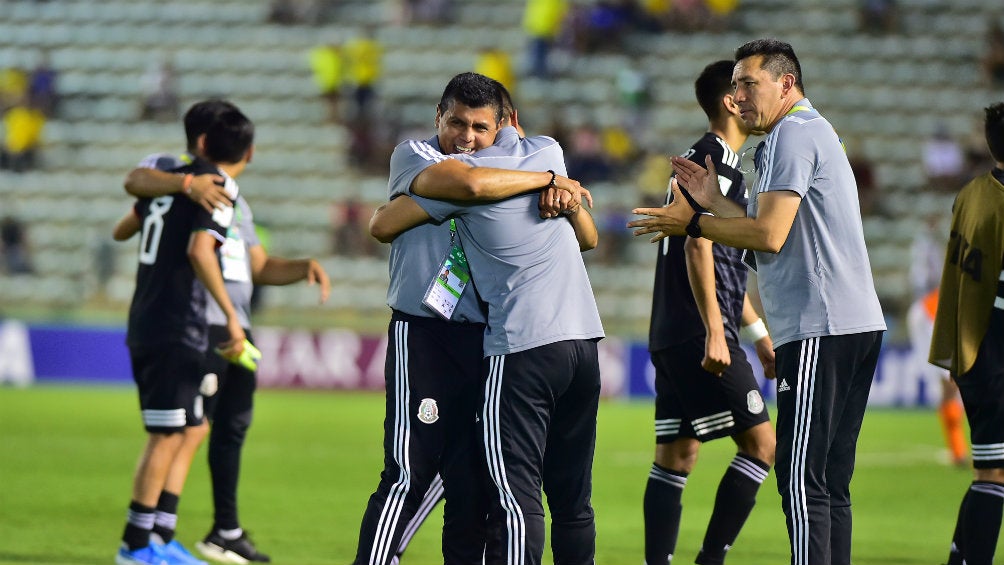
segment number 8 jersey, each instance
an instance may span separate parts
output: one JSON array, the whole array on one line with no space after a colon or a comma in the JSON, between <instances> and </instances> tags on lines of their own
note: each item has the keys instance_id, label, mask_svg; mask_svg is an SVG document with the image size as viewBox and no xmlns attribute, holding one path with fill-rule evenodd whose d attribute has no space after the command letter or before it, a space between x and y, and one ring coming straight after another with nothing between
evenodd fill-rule
<instances>
[{"instance_id":1,"label":"number 8 jersey","mask_svg":"<svg viewBox=\"0 0 1004 565\"><path fill-rule=\"evenodd\" d=\"M226 238L227 230L233 218L233 208L216 210L212 214L182 195L170 195L154 198L140 198L133 208L141 223L136 286L130 307L127 338L127 345L131 348L158 347L168 343L178 343L203 351L208 346L206 311L208 298L204 286L197 278L188 256L189 241L194 232L209 231L221 244ZM232 188L230 196L233 200L237 195L236 183L218 171L214 165L198 159L191 164L180 167L171 171L180 174L222 174Z\"/></svg>"}]
</instances>

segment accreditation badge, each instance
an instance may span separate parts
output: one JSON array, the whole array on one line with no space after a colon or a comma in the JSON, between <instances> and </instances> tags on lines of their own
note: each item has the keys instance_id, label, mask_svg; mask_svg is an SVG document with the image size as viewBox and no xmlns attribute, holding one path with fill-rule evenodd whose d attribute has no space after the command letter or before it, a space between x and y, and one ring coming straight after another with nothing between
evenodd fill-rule
<instances>
[{"instance_id":1,"label":"accreditation badge","mask_svg":"<svg viewBox=\"0 0 1004 565\"><path fill-rule=\"evenodd\" d=\"M470 279L470 273L468 263L462 248L456 244L452 244L449 251L432 281L423 299L423 304L429 307L438 315L447 320L451 319L453 313Z\"/></svg>"}]
</instances>

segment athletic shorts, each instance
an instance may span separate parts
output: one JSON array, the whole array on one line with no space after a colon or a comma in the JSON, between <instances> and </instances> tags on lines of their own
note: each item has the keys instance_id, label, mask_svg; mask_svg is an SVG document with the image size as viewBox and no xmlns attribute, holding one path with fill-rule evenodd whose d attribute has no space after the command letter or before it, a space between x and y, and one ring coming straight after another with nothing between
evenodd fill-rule
<instances>
[{"instance_id":1,"label":"athletic shorts","mask_svg":"<svg viewBox=\"0 0 1004 565\"><path fill-rule=\"evenodd\" d=\"M956 379L962 398L971 432L972 454L974 468L1004 468L1004 348L1001 344L1004 340L1004 313L996 309L992 316L988 331L978 352L976 360L972 368Z\"/></svg>"},{"instance_id":2,"label":"athletic shorts","mask_svg":"<svg viewBox=\"0 0 1004 565\"><path fill-rule=\"evenodd\" d=\"M703 442L740 433L762 423L771 421L751 366L738 342L727 340L730 353L731 363L720 378L700 367L705 354L705 338L701 336L651 353L651 358L656 370L655 379L656 398L655 427L657 443L669 443L680 437L694 438Z\"/></svg>"},{"instance_id":3,"label":"athletic shorts","mask_svg":"<svg viewBox=\"0 0 1004 565\"><path fill-rule=\"evenodd\" d=\"M143 421L146 431L153 433L171 433L181 431L186 427L197 426L203 422L202 399L198 391L204 372L204 352L179 344L168 344L158 348L129 348L134 380L137 384Z\"/></svg>"}]
</instances>

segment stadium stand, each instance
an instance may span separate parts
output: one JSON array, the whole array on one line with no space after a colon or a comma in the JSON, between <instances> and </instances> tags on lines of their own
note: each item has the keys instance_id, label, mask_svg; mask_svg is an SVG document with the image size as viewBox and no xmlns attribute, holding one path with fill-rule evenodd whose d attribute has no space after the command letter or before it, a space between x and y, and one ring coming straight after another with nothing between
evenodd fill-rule
<instances>
[{"instance_id":1,"label":"stadium stand","mask_svg":"<svg viewBox=\"0 0 1004 565\"><path fill-rule=\"evenodd\" d=\"M386 320L383 294L387 276L384 257L352 258L332 255L329 204L353 195L373 204L383 200L387 178L355 170L347 160L350 132L325 121L326 107L315 91L306 54L313 45L358 36L367 25L380 24L376 36L385 49L378 93L382 115L395 119L398 133L430 133L432 105L449 75L472 69L478 48L494 44L523 61L522 0L500 0L457 3L450 27L389 25L385 3L354 0L338 3L331 23L290 25L267 24L268 2L235 0L63 0L59 2L0 1L0 68L29 68L44 49L59 74L60 109L45 127L41 168L22 174L0 173L0 211L27 221L36 262L36 275L0 276L0 303L5 311L48 317L101 310L114 320L129 302L135 252L133 245L117 246L116 271L99 305L93 273L96 246L129 203L120 187L125 171L149 152L182 149L180 124L137 121L141 76L149 65L166 56L178 71L182 108L208 95L226 96L242 107L258 126L256 157L240 184L261 221L272 229L272 252L284 256L310 255L321 258L334 283L331 303L318 310L314 293L302 287L268 289L264 313L281 313L275 320L311 318L317 324ZM522 76L516 94L523 122L531 134L559 110L571 125L618 114L613 76L630 60L654 81L647 148L666 154L678 152L701 133L705 123L692 95L692 78L711 60L730 57L735 46L755 36L773 35L791 42L802 59L808 95L844 137L859 142L876 167L881 214L864 219L879 294L895 328L911 298L907 276L910 242L925 214L942 212L947 222L953 195L926 191L920 161L922 139L938 123L945 123L954 136L965 137L996 94L980 82L979 60L986 18L1003 16L997 0L965 0L948 4L931 0L900 1L900 31L883 36L858 33L855 0L812 0L795 5L779 0L743 0L735 13L738 29L721 32L638 33L628 36L623 53L555 54L559 75L547 81ZM619 265L588 264L604 321L611 334L641 338L647 330L653 256L652 247L637 241ZM639 194L628 180L591 185L599 209L608 204L638 202Z\"/></svg>"}]
</instances>

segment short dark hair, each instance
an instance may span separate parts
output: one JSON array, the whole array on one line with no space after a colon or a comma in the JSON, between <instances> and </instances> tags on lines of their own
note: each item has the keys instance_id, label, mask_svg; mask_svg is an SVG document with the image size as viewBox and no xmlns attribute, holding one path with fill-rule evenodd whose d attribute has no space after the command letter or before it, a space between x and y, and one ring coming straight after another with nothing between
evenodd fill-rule
<instances>
[{"instance_id":1,"label":"short dark hair","mask_svg":"<svg viewBox=\"0 0 1004 565\"><path fill-rule=\"evenodd\" d=\"M695 81L695 94L699 104L710 120L716 119L720 114L723 108L721 102L723 97L733 91L732 78L735 62L728 60L720 60L706 66Z\"/></svg>"},{"instance_id":2,"label":"short dark hair","mask_svg":"<svg viewBox=\"0 0 1004 565\"><path fill-rule=\"evenodd\" d=\"M196 152L199 137L207 132L214 119L222 112L232 110L239 110L235 105L225 100L217 98L213 98L198 102L192 105L185 114L183 119L187 142L187 147L190 152Z\"/></svg>"},{"instance_id":3,"label":"short dark hair","mask_svg":"<svg viewBox=\"0 0 1004 565\"><path fill-rule=\"evenodd\" d=\"M467 72L456 75L452 78L445 88L438 106L440 113L444 113L451 107L454 102L459 102L469 107L474 108L491 107L494 111L496 124L501 122L503 115L503 103L502 96L497 86L499 82L486 76L472 72Z\"/></svg>"},{"instance_id":4,"label":"short dark hair","mask_svg":"<svg viewBox=\"0 0 1004 565\"><path fill-rule=\"evenodd\" d=\"M759 55L763 57L761 67L772 73L773 78L777 79L784 74L792 74L795 78L795 84L804 95L805 90L802 80L802 74L800 64L791 44L772 38L762 38L745 43L735 51L735 61L737 62L748 57Z\"/></svg>"},{"instance_id":5,"label":"short dark hair","mask_svg":"<svg viewBox=\"0 0 1004 565\"><path fill-rule=\"evenodd\" d=\"M240 162L252 145L254 137L254 124L239 110L235 108L228 110L224 110L215 117L207 129L203 151L205 158L213 163L221 163L230 164Z\"/></svg>"},{"instance_id":6,"label":"short dark hair","mask_svg":"<svg viewBox=\"0 0 1004 565\"><path fill-rule=\"evenodd\" d=\"M996 162L1004 162L1004 102L999 102L985 108L985 136L991 155Z\"/></svg>"}]
</instances>

